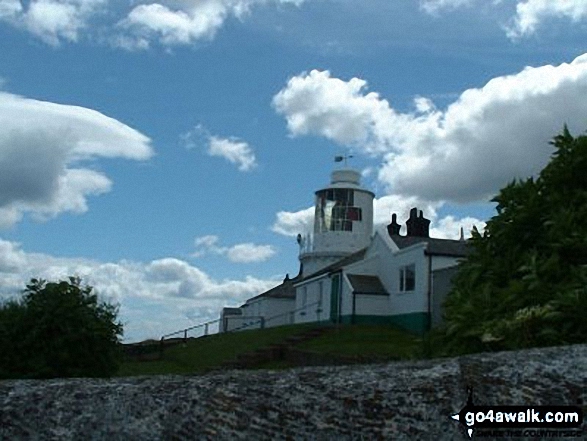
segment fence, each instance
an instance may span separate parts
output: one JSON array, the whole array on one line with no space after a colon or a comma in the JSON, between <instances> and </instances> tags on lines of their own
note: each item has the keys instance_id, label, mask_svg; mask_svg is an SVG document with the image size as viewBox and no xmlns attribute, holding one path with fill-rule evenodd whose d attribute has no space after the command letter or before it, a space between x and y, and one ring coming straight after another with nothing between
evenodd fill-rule
<instances>
[{"instance_id":1,"label":"fence","mask_svg":"<svg viewBox=\"0 0 587 441\"><path fill-rule=\"evenodd\" d=\"M161 337L160 342L160 347L162 351L166 342L170 342L179 343L177 342L187 343L188 336L188 332L203 328L203 334L194 338L197 338L210 335L210 325L217 324L214 334L219 333L222 319L218 319L210 321L187 328L167 334ZM260 329L264 329L270 321L289 315L289 324L294 324L296 313L304 312L309 308L315 306L321 306L321 302L317 301L297 309L266 318L262 316L241 317L244 319L254 320L225 332L232 332L244 330L258 325ZM174 338L168 338L176 335L179 337ZM318 319L320 316L319 311L318 313Z\"/></svg>"}]
</instances>

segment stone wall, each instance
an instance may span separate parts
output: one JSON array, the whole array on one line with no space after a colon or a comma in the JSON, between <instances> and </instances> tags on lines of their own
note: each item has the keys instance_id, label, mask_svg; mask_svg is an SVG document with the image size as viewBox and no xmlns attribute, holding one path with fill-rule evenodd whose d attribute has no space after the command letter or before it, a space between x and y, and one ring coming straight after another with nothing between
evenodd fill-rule
<instances>
[{"instance_id":1,"label":"stone wall","mask_svg":"<svg viewBox=\"0 0 587 441\"><path fill-rule=\"evenodd\" d=\"M474 386L475 405L585 405L587 398L587 344L565 347L476 355L449 359L372 365L298 368L284 371L236 371L214 372L199 376L162 376L109 379L72 379L41 381L15 380L0 382L0 439L118 440L283 439L345 440L350 439L439 440L467 439L460 425L448 417L460 410L466 401L466 385ZM583 433L587 435L587 426L583 421Z\"/></svg>"}]
</instances>

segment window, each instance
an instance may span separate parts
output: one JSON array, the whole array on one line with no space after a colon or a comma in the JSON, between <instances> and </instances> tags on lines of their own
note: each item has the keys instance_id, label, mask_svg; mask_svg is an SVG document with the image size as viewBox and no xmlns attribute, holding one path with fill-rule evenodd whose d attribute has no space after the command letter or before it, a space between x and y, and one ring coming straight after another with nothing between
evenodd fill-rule
<instances>
[{"instance_id":1,"label":"window","mask_svg":"<svg viewBox=\"0 0 587 441\"><path fill-rule=\"evenodd\" d=\"M317 192L317 197L315 221L320 232L335 231L353 231L353 222L362 222L362 208L354 206L354 191L349 189L328 189Z\"/></svg>"},{"instance_id":2,"label":"window","mask_svg":"<svg viewBox=\"0 0 587 441\"><path fill-rule=\"evenodd\" d=\"M410 291L414 291L415 287L415 264L405 266L401 267L399 273L399 291L402 292Z\"/></svg>"}]
</instances>

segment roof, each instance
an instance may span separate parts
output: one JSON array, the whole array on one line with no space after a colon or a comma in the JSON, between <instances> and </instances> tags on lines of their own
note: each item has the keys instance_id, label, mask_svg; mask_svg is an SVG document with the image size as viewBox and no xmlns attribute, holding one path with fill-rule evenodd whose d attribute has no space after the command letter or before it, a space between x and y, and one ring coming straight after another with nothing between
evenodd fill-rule
<instances>
[{"instance_id":1,"label":"roof","mask_svg":"<svg viewBox=\"0 0 587 441\"><path fill-rule=\"evenodd\" d=\"M260 298L267 298L290 299L295 299L295 289L293 285L296 282L300 279L299 275L291 279L287 278L279 285L271 289L251 298L247 300L245 304L249 303Z\"/></svg>"},{"instance_id":2,"label":"roof","mask_svg":"<svg viewBox=\"0 0 587 441\"><path fill-rule=\"evenodd\" d=\"M362 249L345 257L340 260L305 277L295 280L295 284L296 283L316 277L322 275L331 273L341 269L343 267L359 261L363 259L368 248L366 247Z\"/></svg>"},{"instance_id":3,"label":"roof","mask_svg":"<svg viewBox=\"0 0 587 441\"><path fill-rule=\"evenodd\" d=\"M365 275L358 275L348 274L347 276L352 286L354 294L368 294L385 295L389 295L386 291L383 285L380 280L377 276Z\"/></svg>"},{"instance_id":4,"label":"roof","mask_svg":"<svg viewBox=\"0 0 587 441\"><path fill-rule=\"evenodd\" d=\"M222 311L222 314L225 315L240 315L242 314L242 310L240 308L236 307L224 307Z\"/></svg>"},{"instance_id":5,"label":"roof","mask_svg":"<svg viewBox=\"0 0 587 441\"><path fill-rule=\"evenodd\" d=\"M415 236L409 236L391 235L391 238L398 248L403 249L418 243L427 243L426 255L435 255L459 257L465 257L471 252L469 245L466 241Z\"/></svg>"}]
</instances>

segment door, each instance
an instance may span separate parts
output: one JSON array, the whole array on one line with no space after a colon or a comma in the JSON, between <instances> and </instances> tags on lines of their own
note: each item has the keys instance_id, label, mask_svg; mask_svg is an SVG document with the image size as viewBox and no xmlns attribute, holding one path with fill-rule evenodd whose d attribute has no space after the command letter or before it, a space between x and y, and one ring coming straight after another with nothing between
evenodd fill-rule
<instances>
[{"instance_id":1,"label":"door","mask_svg":"<svg viewBox=\"0 0 587 441\"><path fill-rule=\"evenodd\" d=\"M330 320L335 323L338 323L340 320L340 313L339 315L340 307L341 285L341 274L339 273L332 276L331 295L330 316Z\"/></svg>"}]
</instances>

